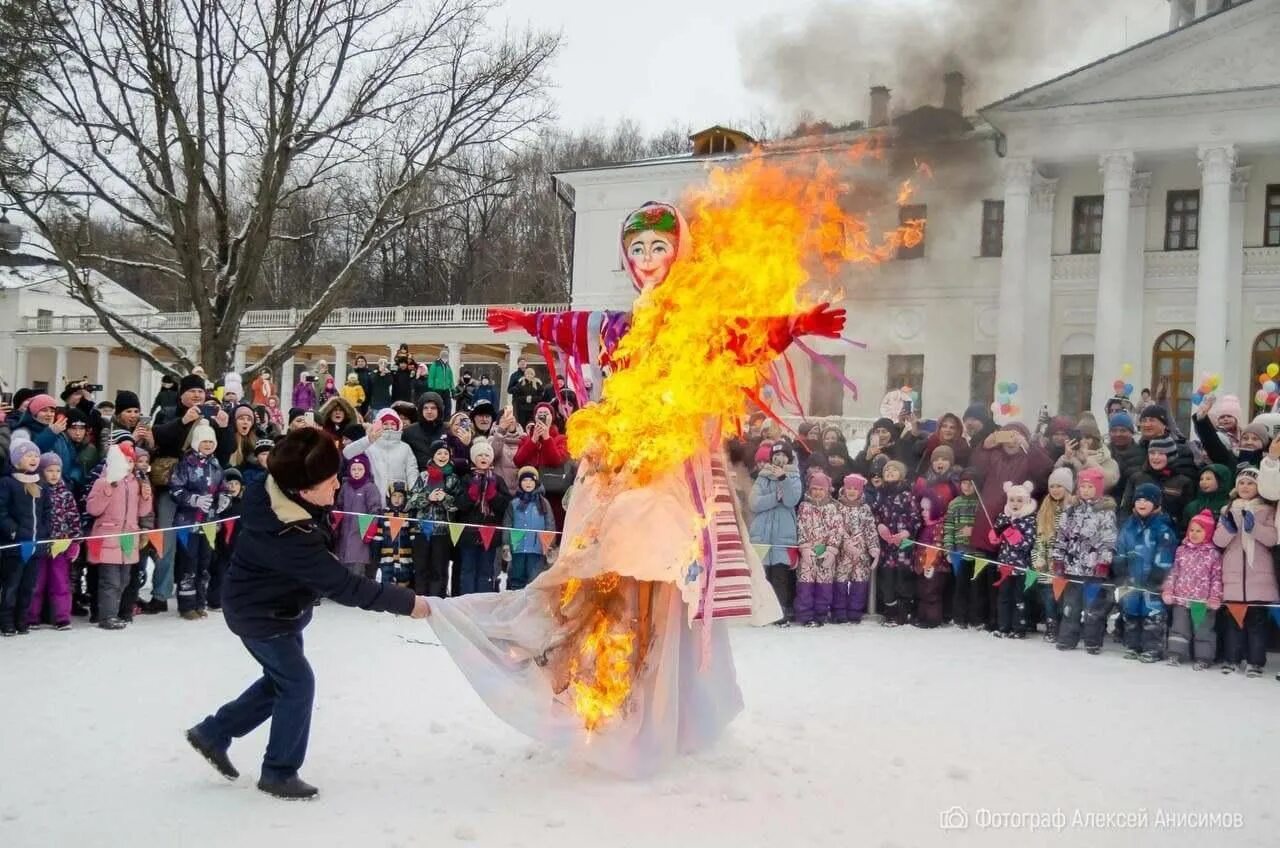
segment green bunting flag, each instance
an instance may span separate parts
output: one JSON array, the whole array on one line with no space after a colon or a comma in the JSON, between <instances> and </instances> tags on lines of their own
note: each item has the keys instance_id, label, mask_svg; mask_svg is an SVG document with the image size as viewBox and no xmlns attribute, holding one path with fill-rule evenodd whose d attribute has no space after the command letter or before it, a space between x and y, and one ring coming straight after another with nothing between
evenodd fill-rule
<instances>
[{"instance_id":1,"label":"green bunting flag","mask_svg":"<svg viewBox=\"0 0 1280 848\"><path fill-rule=\"evenodd\" d=\"M905 538L900 542L898 546L901 550L905 550L911 547L915 544L914 540L909 538Z\"/></svg>"},{"instance_id":2,"label":"green bunting flag","mask_svg":"<svg viewBox=\"0 0 1280 848\"><path fill-rule=\"evenodd\" d=\"M813 552L815 556L820 557L824 555L828 547L824 544L820 543L814 546Z\"/></svg>"},{"instance_id":3,"label":"green bunting flag","mask_svg":"<svg viewBox=\"0 0 1280 848\"><path fill-rule=\"evenodd\" d=\"M974 557L974 566L972 579L976 580L990 560L985 559L978 557Z\"/></svg>"},{"instance_id":4,"label":"green bunting flag","mask_svg":"<svg viewBox=\"0 0 1280 848\"><path fill-rule=\"evenodd\" d=\"M131 557L136 547L137 537L131 533L127 533L119 536L119 543L122 554L127 557Z\"/></svg>"},{"instance_id":5,"label":"green bunting flag","mask_svg":"<svg viewBox=\"0 0 1280 848\"><path fill-rule=\"evenodd\" d=\"M1028 568L1025 575L1024 591L1030 590L1036 583L1038 578L1038 572L1032 568Z\"/></svg>"},{"instance_id":6,"label":"green bunting flag","mask_svg":"<svg viewBox=\"0 0 1280 848\"><path fill-rule=\"evenodd\" d=\"M452 540L453 544L457 544L464 528L461 524L450 522L448 525L449 534Z\"/></svg>"},{"instance_id":7,"label":"green bunting flag","mask_svg":"<svg viewBox=\"0 0 1280 848\"><path fill-rule=\"evenodd\" d=\"M771 545L762 543L757 543L752 546L760 560L763 562L767 557L771 549Z\"/></svg>"},{"instance_id":8,"label":"green bunting flag","mask_svg":"<svg viewBox=\"0 0 1280 848\"><path fill-rule=\"evenodd\" d=\"M518 553L522 542L526 535L526 530L512 529L510 531L511 545L512 549Z\"/></svg>"},{"instance_id":9,"label":"green bunting flag","mask_svg":"<svg viewBox=\"0 0 1280 848\"><path fill-rule=\"evenodd\" d=\"M356 516L359 531L362 539L368 539L370 527L376 519L375 516L362 514Z\"/></svg>"},{"instance_id":10,"label":"green bunting flag","mask_svg":"<svg viewBox=\"0 0 1280 848\"><path fill-rule=\"evenodd\" d=\"M1194 628L1199 629L1207 613L1207 604L1203 601L1193 600L1188 603L1189 614Z\"/></svg>"}]
</instances>

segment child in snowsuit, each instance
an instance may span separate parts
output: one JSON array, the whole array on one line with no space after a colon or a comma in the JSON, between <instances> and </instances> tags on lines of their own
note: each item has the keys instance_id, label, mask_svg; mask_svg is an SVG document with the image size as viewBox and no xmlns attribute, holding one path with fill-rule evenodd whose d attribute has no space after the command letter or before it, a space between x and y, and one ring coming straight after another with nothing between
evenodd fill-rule
<instances>
[{"instance_id":1,"label":"child in snowsuit","mask_svg":"<svg viewBox=\"0 0 1280 848\"><path fill-rule=\"evenodd\" d=\"M227 507L219 514L220 519L231 519L219 525L215 539L215 549L212 556L206 597L208 609L221 610L221 586L229 567L236 537L239 532L238 520L241 514L244 487L242 474L237 468L229 468L223 474L223 489L227 497Z\"/></svg>"},{"instance_id":2,"label":"child in snowsuit","mask_svg":"<svg viewBox=\"0 0 1280 848\"><path fill-rule=\"evenodd\" d=\"M753 545L770 545L761 560L784 614L780 626L794 616L795 560L797 537L796 511L803 494L799 468L794 462L791 447L778 441L767 449L765 462L761 465L755 478L749 500L752 517L750 524L750 538Z\"/></svg>"},{"instance_id":3,"label":"child in snowsuit","mask_svg":"<svg viewBox=\"0 0 1280 848\"><path fill-rule=\"evenodd\" d=\"M844 538L836 568L832 616L835 623L859 623L867 609L871 577L879 551L879 538L874 517L863 497L867 484L866 478L856 474L849 474L844 479L839 502L844 533Z\"/></svg>"},{"instance_id":4,"label":"child in snowsuit","mask_svg":"<svg viewBox=\"0 0 1280 848\"><path fill-rule=\"evenodd\" d=\"M458 539L457 552L457 566L461 573L459 594L496 591L495 557L498 549L493 545L493 538L506 512L511 497L504 481L494 468L495 450L487 438L477 437L470 445L470 471L461 481L456 519L466 525Z\"/></svg>"},{"instance_id":5,"label":"child in snowsuit","mask_svg":"<svg viewBox=\"0 0 1280 848\"><path fill-rule=\"evenodd\" d=\"M1058 629L1059 613L1052 580L1052 562L1050 549L1066 510L1074 501L1072 492L1075 488L1072 469L1061 465L1050 474L1047 494L1038 510L1036 524L1036 544L1032 551L1032 565L1038 573L1040 599L1045 622L1044 642L1056 642Z\"/></svg>"},{"instance_id":6,"label":"child in snowsuit","mask_svg":"<svg viewBox=\"0 0 1280 848\"><path fill-rule=\"evenodd\" d=\"M52 545L36 556L37 573L27 619L30 626L39 626L47 600L49 609L49 617L55 629L64 631L71 629L71 598L70 575L71 562L78 553L78 545L71 543L69 547L60 545L56 556ZM39 470L49 503L49 540L70 540L80 536L81 520L75 496L62 478L62 460L56 453L46 453L40 457Z\"/></svg>"},{"instance_id":7,"label":"child in snowsuit","mask_svg":"<svg viewBox=\"0 0 1280 848\"><path fill-rule=\"evenodd\" d=\"M137 598L146 580L148 555L154 559L156 554L150 541L145 541L140 534L140 551L138 560L132 567L130 579L121 596L119 618L127 624L133 621L135 613L142 611ZM150 507L138 516L138 523L141 531L155 530L155 509L154 490L150 478L150 452L134 443L134 468L133 475L139 486L139 492L142 503L150 503Z\"/></svg>"},{"instance_id":8,"label":"child in snowsuit","mask_svg":"<svg viewBox=\"0 0 1280 848\"><path fill-rule=\"evenodd\" d=\"M1061 617L1058 633L1057 650L1071 650L1077 647L1082 635L1089 654L1101 653L1110 598L1102 582L1109 577L1117 534L1114 499L1103 497L1104 473L1099 467L1086 467L1077 474L1077 501L1067 508L1050 549L1050 555L1054 576L1069 578L1061 600Z\"/></svg>"},{"instance_id":9,"label":"child in snowsuit","mask_svg":"<svg viewBox=\"0 0 1280 848\"><path fill-rule=\"evenodd\" d=\"M174 467L170 481L170 494L177 505L174 518L174 526L196 525L217 518L229 505L229 497L222 487L223 472L214 454L217 446L215 431L206 421L200 421L190 430L190 448ZM184 620L193 621L207 617L207 592L213 551L203 532L191 532L184 543L179 539L175 560L175 572L179 613Z\"/></svg>"},{"instance_id":10,"label":"child in snowsuit","mask_svg":"<svg viewBox=\"0 0 1280 848\"><path fill-rule=\"evenodd\" d=\"M877 575L877 585L883 617L882 625L892 627L907 623L915 593L914 557L911 548L904 543L914 538L922 523L919 504L905 478L906 466L897 460L886 463L883 473L883 483L872 509L881 543Z\"/></svg>"},{"instance_id":11,"label":"child in snowsuit","mask_svg":"<svg viewBox=\"0 0 1280 848\"><path fill-rule=\"evenodd\" d=\"M373 478L371 462L366 455L360 454L349 460L342 486L338 494L337 508L342 513L338 530L337 557L355 575L372 578L376 572L373 551L369 540L361 530L362 525L360 516L376 516L382 512L383 503Z\"/></svg>"},{"instance_id":12,"label":"child in snowsuit","mask_svg":"<svg viewBox=\"0 0 1280 848\"><path fill-rule=\"evenodd\" d=\"M359 409L364 406L366 399L365 392L359 381L359 375L353 371L346 375L345 382L340 391L342 397L355 408Z\"/></svg>"},{"instance_id":13,"label":"child in snowsuit","mask_svg":"<svg viewBox=\"0 0 1280 848\"><path fill-rule=\"evenodd\" d=\"M506 587L509 591L522 589L548 568L541 533L555 530L553 511L541 488L538 471L530 465L519 469L517 476L517 491L507 507L504 518L503 556L509 563Z\"/></svg>"},{"instance_id":14,"label":"child in snowsuit","mask_svg":"<svg viewBox=\"0 0 1280 848\"><path fill-rule=\"evenodd\" d=\"M942 547L946 549L949 562L954 578L954 588L952 610L954 622L962 629L967 629L971 626L981 626L985 620L986 602L978 603L977 584L972 581L974 562L969 553L972 549L970 542L978 511L981 507L978 495L979 483L977 472L972 469L965 469L959 476L959 495L950 502L943 525Z\"/></svg>"},{"instance_id":15,"label":"child in snowsuit","mask_svg":"<svg viewBox=\"0 0 1280 848\"><path fill-rule=\"evenodd\" d=\"M954 452L950 446L944 444L936 447L931 455L928 472L916 481L913 492L920 504L921 524L915 539L921 543L914 548L917 589L917 605L914 625L925 628L937 627L943 622L944 602L951 574L947 559L941 546L947 509L958 493L957 476L952 467Z\"/></svg>"},{"instance_id":16,"label":"child in snowsuit","mask_svg":"<svg viewBox=\"0 0 1280 848\"><path fill-rule=\"evenodd\" d=\"M48 494L41 485L38 470L41 454L35 443L24 438L12 442L10 449L11 474L0 480L0 543L7 544L29 542L29 546L7 547L0 551L0 636L29 633L28 615L38 571L34 556L35 540L48 539L50 502Z\"/></svg>"},{"instance_id":17,"label":"child in snowsuit","mask_svg":"<svg viewBox=\"0 0 1280 848\"><path fill-rule=\"evenodd\" d=\"M1162 587L1162 598L1171 615L1171 624L1167 642L1167 652L1171 666L1194 657L1196 671L1208 669L1212 664L1217 646L1216 627L1217 613L1223 598L1222 554L1212 542L1216 524L1214 514L1207 509L1190 518L1185 540L1175 553L1173 566ZM1204 611L1199 622L1195 621L1190 609L1193 601L1203 605Z\"/></svg>"},{"instance_id":18,"label":"child in snowsuit","mask_svg":"<svg viewBox=\"0 0 1280 848\"><path fill-rule=\"evenodd\" d=\"M1271 552L1278 540L1274 506L1262 500L1257 491L1258 469L1247 467L1238 471L1231 502L1224 510L1213 537L1214 544L1223 549L1223 600L1229 606L1234 603L1275 603L1280 600ZM1260 676L1265 663L1269 616L1266 607L1249 606L1240 623L1232 614L1225 621L1223 674L1235 671L1243 658L1247 663L1247 674L1251 677Z\"/></svg>"},{"instance_id":19,"label":"child in snowsuit","mask_svg":"<svg viewBox=\"0 0 1280 848\"><path fill-rule=\"evenodd\" d=\"M806 498L800 505L798 511L798 542L800 553L798 568L795 613L796 623L808 627L821 627L830 613L834 591L836 566L844 536L840 507L831 496L832 491L830 478L821 471L813 471L810 476Z\"/></svg>"},{"instance_id":20,"label":"child in snowsuit","mask_svg":"<svg viewBox=\"0 0 1280 848\"><path fill-rule=\"evenodd\" d=\"M1200 470L1197 495L1187 504L1182 517L1182 525L1189 527L1190 520L1207 509L1213 517L1216 529L1217 517L1230 501L1230 494L1234 481L1234 474L1224 464L1211 464Z\"/></svg>"},{"instance_id":21,"label":"child in snowsuit","mask_svg":"<svg viewBox=\"0 0 1280 848\"><path fill-rule=\"evenodd\" d=\"M106 630L122 630L128 624L118 616L123 595L131 578L132 567L139 559L137 536L120 535L141 530L140 517L152 512L151 489L142 487L134 472L135 455L132 443L126 442L109 447L103 472L91 488L86 507L87 513L95 518L89 535L106 537L86 542L91 566L98 570L98 593L99 627Z\"/></svg>"},{"instance_id":22,"label":"child in snowsuit","mask_svg":"<svg viewBox=\"0 0 1280 848\"><path fill-rule=\"evenodd\" d=\"M995 517L991 534L999 543L997 556L1001 573L997 581L997 629L991 634L998 638L1025 638L1027 624L1025 574L1030 565L1037 537L1036 503L1032 495L1034 484L1028 481L1021 484L1004 483L1003 488L1006 495L1005 509Z\"/></svg>"},{"instance_id":23,"label":"child in snowsuit","mask_svg":"<svg viewBox=\"0 0 1280 848\"><path fill-rule=\"evenodd\" d=\"M404 483L392 483L387 493L387 507L377 522L377 532L373 540L379 559L380 578L382 583L394 583L406 587L412 587L414 580L414 567L413 554L414 540L418 534L418 524L408 515L407 508L408 493Z\"/></svg>"},{"instance_id":24,"label":"child in snowsuit","mask_svg":"<svg viewBox=\"0 0 1280 848\"><path fill-rule=\"evenodd\" d=\"M1135 488L1132 514L1120 530L1114 560L1118 584L1128 587L1119 602L1124 619L1125 658L1152 664L1163 657L1167 611L1159 594L1172 567L1178 538L1175 523L1161 510L1162 490L1155 483L1144 483Z\"/></svg>"},{"instance_id":25,"label":"child in snowsuit","mask_svg":"<svg viewBox=\"0 0 1280 848\"><path fill-rule=\"evenodd\" d=\"M430 445L431 460L426 469L419 474L410 492L407 507L410 514L418 520L430 523L431 531L422 528L414 540L413 547L415 576L414 589L419 594L443 598L449 585L449 562L453 552L448 524L457 510L457 500L461 492L461 483L452 466L450 445L441 438Z\"/></svg>"}]
</instances>

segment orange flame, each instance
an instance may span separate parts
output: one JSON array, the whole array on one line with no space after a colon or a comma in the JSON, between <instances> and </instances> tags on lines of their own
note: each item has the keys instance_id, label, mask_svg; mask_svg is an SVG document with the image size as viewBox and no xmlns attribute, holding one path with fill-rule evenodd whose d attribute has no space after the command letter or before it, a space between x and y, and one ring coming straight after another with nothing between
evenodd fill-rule
<instances>
[{"instance_id":1,"label":"orange flame","mask_svg":"<svg viewBox=\"0 0 1280 848\"><path fill-rule=\"evenodd\" d=\"M629 696L632 686L632 653L636 636L632 631L609 619L603 611L596 610L590 632L582 641L579 652L570 665L571 686L575 712L582 717L586 730L593 731L604 721L618 714ZM580 673L584 664L592 670L588 677Z\"/></svg>"},{"instance_id":2,"label":"orange flame","mask_svg":"<svg viewBox=\"0 0 1280 848\"><path fill-rule=\"evenodd\" d=\"M630 327L613 358L628 365L605 378L602 402L584 408L570 420L568 438L572 454L590 458L601 473L641 485L678 467L706 444L708 421L725 435L734 433L745 408L744 389L759 391L766 366L777 354L765 343L770 319L793 316L818 300L807 288L812 271L824 265L832 273L845 263L877 263L892 258L899 245L920 242L922 227L908 224L875 238L864 219L842 210L841 199L849 192L836 170L821 159L785 162L755 154L731 169L713 169L706 184L690 193L683 204L690 223L692 246L673 266L666 281L637 298ZM730 350L730 325L746 339L745 350Z\"/></svg>"}]
</instances>

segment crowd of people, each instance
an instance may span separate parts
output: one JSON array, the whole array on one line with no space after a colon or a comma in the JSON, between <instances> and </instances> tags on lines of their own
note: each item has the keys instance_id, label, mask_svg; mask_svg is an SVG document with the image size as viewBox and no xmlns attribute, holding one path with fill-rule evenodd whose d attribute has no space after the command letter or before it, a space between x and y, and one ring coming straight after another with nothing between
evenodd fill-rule
<instances>
[{"instance_id":1,"label":"crowd of people","mask_svg":"<svg viewBox=\"0 0 1280 848\"><path fill-rule=\"evenodd\" d=\"M1273 555L1280 484L1280 430L1267 414L1246 425L1237 399L1210 395L1194 410L1192 438L1182 435L1163 402L1150 403L1135 413L1123 400L1109 405L1106 435L1088 412L1078 420L1042 415L1034 432L1015 420L998 427L981 404L925 422L914 414L876 421L856 454L837 424L806 423L790 436L761 416L730 447L750 536L787 616L780 626L857 623L876 606L883 626L960 627L1018 640L1038 631L1061 650L1100 652L1110 618L1129 658L1211 665L1257 677L1265 664L1272 605L1280 606ZM510 402L500 410L490 380L454 379L444 356L424 370L404 350L393 371L358 357L337 392L323 361L295 387L287 418L265 371L245 391L237 374L213 384L201 371L164 383L147 414L135 391L98 403L87 380L69 383L57 398L23 388L0 413L0 634L10 637L44 625L67 630L78 615L107 630L124 629L137 615L175 612L188 621L217 610L245 488L265 478L274 441L284 431L315 426L340 446L345 463L333 519L333 550L350 571L437 597L487 591L527 586L553 558L575 472L563 432L579 402L562 382L546 387L523 360L506 387ZM192 532L213 523L218 533Z\"/></svg>"},{"instance_id":2,"label":"crowd of people","mask_svg":"<svg viewBox=\"0 0 1280 848\"><path fill-rule=\"evenodd\" d=\"M1043 639L1064 651L1083 645L1091 655L1101 652L1110 619L1129 659L1219 668L1259 677L1265 664L1273 610L1280 606L1273 553L1277 544L1276 502L1280 497L1280 415L1262 414L1246 425L1238 399L1209 395L1193 410L1193 437L1181 434L1165 403L1157 401L1134 411L1122 397L1108 404L1105 436L1089 412L1077 419L1042 415L1034 432L1016 420L997 426L981 404L925 422L910 414L875 421L862 449L853 455L838 424L804 423L791 435L761 417L731 449L743 470L741 492L751 536L787 616L779 626L858 623L870 611L873 590L883 626L955 627L1021 640L1043 628Z\"/></svg>"},{"instance_id":3,"label":"crowd of people","mask_svg":"<svg viewBox=\"0 0 1280 848\"><path fill-rule=\"evenodd\" d=\"M221 585L236 539L236 523L246 488L265 479L276 438L302 427L317 427L341 447L344 460L332 531L335 552L351 571L437 596L495 590L504 570L508 588L519 588L535 578L554 556L564 501L575 474L563 433L578 398L561 383L547 387L525 366L510 382L511 403L499 412L495 387L464 372L455 385L446 355L426 369L427 383L395 385L384 394L385 361L371 371L360 356L337 394L325 362L303 376L286 417L267 371L254 378L247 393L237 373L213 383L201 369L178 380L166 376L147 413L136 391L119 390L112 400L98 401L88 380L69 382L57 398L25 387L0 409L0 635L12 636L45 626L67 631L77 616L108 630L123 630L137 615L176 612L185 620L200 620L221 607ZM404 350L395 373L421 371Z\"/></svg>"}]
</instances>

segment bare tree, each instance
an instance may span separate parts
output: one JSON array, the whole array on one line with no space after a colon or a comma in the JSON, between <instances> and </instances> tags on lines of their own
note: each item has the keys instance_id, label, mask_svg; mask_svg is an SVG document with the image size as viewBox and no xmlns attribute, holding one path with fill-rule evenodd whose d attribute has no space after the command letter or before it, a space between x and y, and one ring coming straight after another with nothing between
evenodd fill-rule
<instances>
[{"instance_id":1,"label":"bare tree","mask_svg":"<svg viewBox=\"0 0 1280 848\"><path fill-rule=\"evenodd\" d=\"M477 150L510 149L547 116L544 71L559 42L554 34L492 34L484 22L495 5L484 0L434 0L433 6L406 0L42 0L49 5L51 60L38 69L34 96L3 104L22 117L26 132L16 152L26 157L25 179L0 175L0 184L54 244L74 296L93 309L111 336L164 371L169 358L189 368L198 361L212 372L230 368L241 319L265 284L278 246L313 244L318 293L294 330L253 367L274 367L316 331L386 242L421 220L434 220L487 195L501 193L511 177L500 170L472 168ZM199 316L199 350L193 352L109 309L98 296L84 268L94 264L149 272L169 280ZM87 221L114 217L135 234L131 254L101 250ZM68 212L84 222L67 237Z\"/></svg>"}]
</instances>

